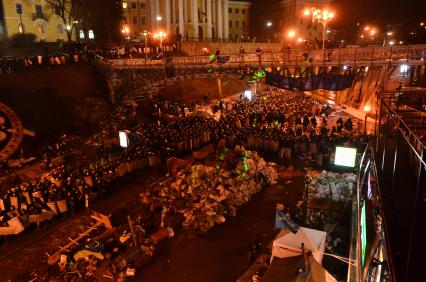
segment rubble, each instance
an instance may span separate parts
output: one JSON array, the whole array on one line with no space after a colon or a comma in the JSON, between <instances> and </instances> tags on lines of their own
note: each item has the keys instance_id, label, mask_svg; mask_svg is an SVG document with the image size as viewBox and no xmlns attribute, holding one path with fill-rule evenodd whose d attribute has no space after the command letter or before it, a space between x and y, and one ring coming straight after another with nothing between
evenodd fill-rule
<instances>
[{"instance_id":1,"label":"rubble","mask_svg":"<svg viewBox=\"0 0 426 282\"><path fill-rule=\"evenodd\" d=\"M247 151L243 148L238 151L232 151L225 149L225 152L219 156L220 163L216 167L204 165L193 165L188 168L177 173L175 178L168 178L160 184L156 201L166 205L171 205L178 213L182 214L184 218L183 227L200 232L205 232L209 230L216 224L220 224L225 222L227 216L235 216L238 207L249 201L253 195L261 190L263 181L270 185L275 184L278 178L278 173L276 169L276 165L272 163L267 163L264 159L259 157L256 152Z\"/></svg>"},{"instance_id":2,"label":"rubble","mask_svg":"<svg viewBox=\"0 0 426 282\"><path fill-rule=\"evenodd\" d=\"M356 180L356 175L351 173L344 173L342 174L324 171L320 173L314 172L308 173L308 178L309 182L308 186L309 192L314 194L316 199L330 199L337 202L347 202L351 200L352 191L354 187Z\"/></svg>"}]
</instances>

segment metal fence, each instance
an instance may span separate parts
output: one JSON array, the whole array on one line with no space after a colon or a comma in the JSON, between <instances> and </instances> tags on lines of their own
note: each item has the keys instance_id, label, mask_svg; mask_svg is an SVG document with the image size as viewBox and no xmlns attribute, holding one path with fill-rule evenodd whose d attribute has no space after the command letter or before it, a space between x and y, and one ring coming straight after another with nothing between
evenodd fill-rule
<instances>
[{"instance_id":1,"label":"metal fence","mask_svg":"<svg viewBox=\"0 0 426 282\"><path fill-rule=\"evenodd\" d=\"M426 45L413 45L409 46L383 47L374 46L370 47L345 48L317 50L287 49L277 52L268 52L237 54L225 54L231 58L222 65L237 66L243 64L247 64L271 66L276 65L299 66L338 66L345 65L354 67L361 66L369 66L398 65L406 63L413 65L423 65L426 58ZM212 64L212 59L207 55L203 56L177 57L168 58L164 60L126 59L109 60L110 64L117 67L128 66L142 66L151 67L165 64L167 59L170 64L183 66L204 65Z\"/></svg>"},{"instance_id":2,"label":"metal fence","mask_svg":"<svg viewBox=\"0 0 426 282\"><path fill-rule=\"evenodd\" d=\"M378 109L376 115L376 124L375 155L381 187L381 198L383 203L385 219L388 223L388 239L392 250L391 254L395 268L395 276L397 281L423 281L426 276L426 270L422 267L423 257L426 250L426 244L424 240L426 236L426 148L422 136L426 131L426 124L424 120L424 112L415 108L415 100L406 100L407 96L400 93L378 93L377 98ZM419 98L418 104L422 106L423 100ZM426 93L418 93L420 98Z\"/></svg>"}]
</instances>

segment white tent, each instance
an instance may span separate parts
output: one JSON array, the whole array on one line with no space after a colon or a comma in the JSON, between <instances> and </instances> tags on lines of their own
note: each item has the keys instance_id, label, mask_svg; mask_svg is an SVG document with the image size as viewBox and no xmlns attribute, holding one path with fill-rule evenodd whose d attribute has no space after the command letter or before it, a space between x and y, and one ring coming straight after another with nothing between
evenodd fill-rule
<instances>
[{"instance_id":1,"label":"white tent","mask_svg":"<svg viewBox=\"0 0 426 282\"><path fill-rule=\"evenodd\" d=\"M313 256L318 263L321 264L324 251L325 247L326 237L326 232L321 231L302 227L300 227L296 235L288 230L281 230L281 231L273 242L272 251L272 257L283 258L291 257L300 255L302 253L301 244L304 243L304 247L305 251L311 251Z\"/></svg>"}]
</instances>

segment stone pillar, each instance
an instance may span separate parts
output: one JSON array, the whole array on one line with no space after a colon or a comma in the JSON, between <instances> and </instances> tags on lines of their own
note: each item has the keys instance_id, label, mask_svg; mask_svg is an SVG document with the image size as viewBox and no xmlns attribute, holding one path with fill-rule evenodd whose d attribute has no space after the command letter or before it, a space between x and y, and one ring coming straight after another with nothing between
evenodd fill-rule
<instances>
[{"instance_id":1,"label":"stone pillar","mask_svg":"<svg viewBox=\"0 0 426 282\"><path fill-rule=\"evenodd\" d=\"M196 40L200 39L199 38L199 33L198 28L199 24L198 11L198 0L192 0L191 6L192 16L193 35L193 39Z\"/></svg>"},{"instance_id":2,"label":"stone pillar","mask_svg":"<svg viewBox=\"0 0 426 282\"><path fill-rule=\"evenodd\" d=\"M171 31L171 8L170 1L172 0L165 0L165 17L166 27L166 31L170 37Z\"/></svg>"},{"instance_id":3,"label":"stone pillar","mask_svg":"<svg viewBox=\"0 0 426 282\"><path fill-rule=\"evenodd\" d=\"M222 41L223 37L223 24L222 11L223 13L222 6L222 0L217 0L217 18L216 22L217 30L217 39L220 41Z\"/></svg>"},{"instance_id":4,"label":"stone pillar","mask_svg":"<svg viewBox=\"0 0 426 282\"><path fill-rule=\"evenodd\" d=\"M184 5L183 9L184 13L184 22L185 24L188 23L189 18L188 11L188 1L190 0L183 0L184 2L183 7Z\"/></svg>"},{"instance_id":5,"label":"stone pillar","mask_svg":"<svg viewBox=\"0 0 426 282\"><path fill-rule=\"evenodd\" d=\"M228 11L229 5L229 0L224 0L223 11L224 29L223 33L224 33L223 37L225 41L228 41L229 39L229 15Z\"/></svg>"},{"instance_id":6,"label":"stone pillar","mask_svg":"<svg viewBox=\"0 0 426 282\"><path fill-rule=\"evenodd\" d=\"M172 28L175 23L176 25L176 0L172 0Z\"/></svg>"},{"instance_id":7,"label":"stone pillar","mask_svg":"<svg viewBox=\"0 0 426 282\"><path fill-rule=\"evenodd\" d=\"M151 31L157 30L156 29L157 24L156 26L157 20L156 22L155 7L155 0L150 0L149 3L149 7L150 21Z\"/></svg>"},{"instance_id":8,"label":"stone pillar","mask_svg":"<svg viewBox=\"0 0 426 282\"><path fill-rule=\"evenodd\" d=\"M211 0L206 0L207 2L206 1L207 8L206 6L207 22L207 32L206 34L207 40L211 40L212 38L212 4Z\"/></svg>"},{"instance_id":9,"label":"stone pillar","mask_svg":"<svg viewBox=\"0 0 426 282\"><path fill-rule=\"evenodd\" d=\"M182 41L183 40L185 35L184 34L184 0L178 0L178 14L179 28L179 32L182 37Z\"/></svg>"}]
</instances>

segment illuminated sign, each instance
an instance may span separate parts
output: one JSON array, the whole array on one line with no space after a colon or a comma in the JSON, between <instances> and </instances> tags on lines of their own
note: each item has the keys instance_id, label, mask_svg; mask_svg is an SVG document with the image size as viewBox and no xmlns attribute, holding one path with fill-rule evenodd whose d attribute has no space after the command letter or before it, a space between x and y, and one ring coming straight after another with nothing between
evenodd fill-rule
<instances>
[{"instance_id":1,"label":"illuminated sign","mask_svg":"<svg viewBox=\"0 0 426 282\"><path fill-rule=\"evenodd\" d=\"M120 146L124 148L127 148L129 144L128 135L127 137L127 132L125 131L119 131L119 138Z\"/></svg>"},{"instance_id":2,"label":"illuminated sign","mask_svg":"<svg viewBox=\"0 0 426 282\"><path fill-rule=\"evenodd\" d=\"M362 205L361 214L361 262L363 267L365 260L366 249L367 243L367 232L366 209L366 205L365 200Z\"/></svg>"},{"instance_id":3,"label":"illuminated sign","mask_svg":"<svg viewBox=\"0 0 426 282\"><path fill-rule=\"evenodd\" d=\"M338 166L351 167L355 167L356 156L357 154L357 150L356 148L342 147L336 147L334 165Z\"/></svg>"},{"instance_id":4,"label":"illuminated sign","mask_svg":"<svg viewBox=\"0 0 426 282\"><path fill-rule=\"evenodd\" d=\"M248 100L252 100L252 91L248 90L247 89L244 93L244 97L248 99Z\"/></svg>"}]
</instances>

